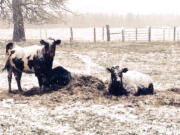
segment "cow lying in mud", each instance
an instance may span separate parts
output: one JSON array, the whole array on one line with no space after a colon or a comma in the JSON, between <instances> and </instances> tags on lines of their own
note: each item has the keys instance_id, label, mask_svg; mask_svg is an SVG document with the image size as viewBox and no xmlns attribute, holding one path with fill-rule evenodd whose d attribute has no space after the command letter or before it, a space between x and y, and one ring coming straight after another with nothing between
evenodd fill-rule
<instances>
[{"instance_id":1,"label":"cow lying in mud","mask_svg":"<svg viewBox=\"0 0 180 135\"><path fill-rule=\"evenodd\" d=\"M151 77L145 74L135 71L128 71L128 69L126 68L121 68L118 66L114 66L116 67L108 68L107 67L107 71L111 73L111 83L109 85L109 93L115 95L128 95L129 93L134 95L136 96L149 94L153 94L154 90L152 81Z\"/></svg>"},{"instance_id":2,"label":"cow lying in mud","mask_svg":"<svg viewBox=\"0 0 180 135\"><path fill-rule=\"evenodd\" d=\"M48 79L50 75L51 69L52 71L53 60L55 55L56 45L59 45L61 42L61 40L55 40L51 39L52 43L50 44L49 42L42 40L40 42L41 46L39 45L35 45L27 47L21 47L11 42L6 45L6 51L7 59L6 64L3 70L5 70L5 68L8 72L8 78L9 88L9 92L13 92L11 91L11 87L12 73L14 73L15 79L16 79L19 92L23 92L22 88L21 87L21 80L22 72L29 73L35 73L35 75L38 79L38 81L41 91L44 87L48 87L49 83Z\"/></svg>"}]
</instances>

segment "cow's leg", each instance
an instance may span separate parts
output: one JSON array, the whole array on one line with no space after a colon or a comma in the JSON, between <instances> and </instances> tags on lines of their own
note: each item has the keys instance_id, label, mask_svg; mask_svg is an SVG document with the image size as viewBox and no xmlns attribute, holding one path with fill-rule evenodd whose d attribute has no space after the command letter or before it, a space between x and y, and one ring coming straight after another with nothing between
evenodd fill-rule
<instances>
[{"instance_id":1,"label":"cow's leg","mask_svg":"<svg viewBox=\"0 0 180 135\"><path fill-rule=\"evenodd\" d=\"M42 77L38 75L37 76L40 89L42 86Z\"/></svg>"},{"instance_id":2,"label":"cow's leg","mask_svg":"<svg viewBox=\"0 0 180 135\"><path fill-rule=\"evenodd\" d=\"M11 87L12 75L12 68L9 68L8 71L8 79L9 89L9 93L13 92L11 91Z\"/></svg>"},{"instance_id":3,"label":"cow's leg","mask_svg":"<svg viewBox=\"0 0 180 135\"><path fill-rule=\"evenodd\" d=\"M21 86L21 80L22 72L18 71L14 69L13 70L13 71L17 84L19 92L22 93L23 92Z\"/></svg>"},{"instance_id":4,"label":"cow's leg","mask_svg":"<svg viewBox=\"0 0 180 135\"><path fill-rule=\"evenodd\" d=\"M49 83L48 84L48 79L47 74L49 73L47 69L45 72L43 68L45 67L41 68L39 68L43 66L41 65L39 65L37 64L34 68L35 72L35 75L38 79L39 86L40 88L40 92L44 90L45 90ZM45 66L47 65L42 65L44 66Z\"/></svg>"},{"instance_id":5,"label":"cow's leg","mask_svg":"<svg viewBox=\"0 0 180 135\"><path fill-rule=\"evenodd\" d=\"M49 89L49 77L48 76L44 76L43 75L42 80L43 85L42 86L43 90L48 91Z\"/></svg>"},{"instance_id":6,"label":"cow's leg","mask_svg":"<svg viewBox=\"0 0 180 135\"><path fill-rule=\"evenodd\" d=\"M49 84L48 86L49 82L48 84L48 78L44 75L42 75L38 77L39 84L40 88L40 91L44 91L48 90Z\"/></svg>"},{"instance_id":7,"label":"cow's leg","mask_svg":"<svg viewBox=\"0 0 180 135\"><path fill-rule=\"evenodd\" d=\"M41 94L45 89L46 91L46 88L44 84L44 80L43 76L39 75L37 75L39 86L40 87L39 94Z\"/></svg>"}]
</instances>

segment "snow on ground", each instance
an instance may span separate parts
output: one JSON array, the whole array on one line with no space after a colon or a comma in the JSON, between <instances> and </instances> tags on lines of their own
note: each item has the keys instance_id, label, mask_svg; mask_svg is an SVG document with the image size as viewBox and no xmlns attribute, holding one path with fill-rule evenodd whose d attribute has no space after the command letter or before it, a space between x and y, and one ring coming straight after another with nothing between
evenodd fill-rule
<instances>
[{"instance_id":1,"label":"snow on ground","mask_svg":"<svg viewBox=\"0 0 180 135\"><path fill-rule=\"evenodd\" d=\"M158 107L158 108L150 106L143 107L137 108L138 107L128 106L120 104L108 106L95 104L89 105L88 103L76 102L73 104L66 104L52 108L41 107L35 108L30 104L20 104L12 99L7 100L3 100L0 106L0 112L1 128L0 133L4 133L9 134L13 133L18 134L66 134L64 135L73 134L92 134L90 135L99 134L150 134L173 134L178 135L180 132L179 125L180 127L180 110L176 109L173 107ZM5 123L4 118L7 118ZM21 110L21 113L18 111Z\"/></svg>"}]
</instances>

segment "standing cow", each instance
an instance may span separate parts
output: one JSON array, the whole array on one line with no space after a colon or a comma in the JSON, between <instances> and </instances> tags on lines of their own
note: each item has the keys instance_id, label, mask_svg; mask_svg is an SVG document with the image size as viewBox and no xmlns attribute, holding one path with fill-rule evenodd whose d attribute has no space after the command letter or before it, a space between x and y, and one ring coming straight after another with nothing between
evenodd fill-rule
<instances>
[{"instance_id":1,"label":"standing cow","mask_svg":"<svg viewBox=\"0 0 180 135\"><path fill-rule=\"evenodd\" d=\"M9 88L9 92L13 92L11 91L11 87L12 73L14 73L15 79L16 79L19 92L23 92L22 88L21 87L21 80L22 72L29 73L35 73L35 75L38 79L39 85L41 91L45 86L46 88L49 84L48 78L49 78L51 70L52 70L53 60L55 55L56 45L60 45L61 41L62 40L50 40L52 41L51 43L43 40L40 41L41 46L37 45L35 45L27 47L21 47L11 42L6 45L6 53L7 59L6 64L3 70L5 70L5 68L8 72L8 78Z\"/></svg>"}]
</instances>

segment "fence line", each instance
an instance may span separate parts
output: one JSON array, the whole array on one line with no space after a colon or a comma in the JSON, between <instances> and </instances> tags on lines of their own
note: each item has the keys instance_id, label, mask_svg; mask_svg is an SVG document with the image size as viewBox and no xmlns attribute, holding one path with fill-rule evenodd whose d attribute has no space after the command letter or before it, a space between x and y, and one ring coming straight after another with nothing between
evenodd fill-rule
<instances>
[{"instance_id":1,"label":"fence line","mask_svg":"<svg viewBox=\"0 0 180 135\"><path fill-rule=\"evenodd\" d=\"M106 42L117 40L122 42L135 41L144 41L148 42L157 41L180 41L180 27L156 27L136 28L111 28L109 24L105 26L100 28L72 28L73 27L67 28L49 28L41 29L43 28L35 29L25 29L27 39L45 39L49 37L55 38L60 38L63 40L70 40L70 44L71 43L76 40L79 41L81 40L86 41L94 42L101 41L108 41ZM12 29L0 29L0 39L3 40L11 40L13 31Z\"/></svg>"},{"instance_id":2,"label":"fence line","mask_svg":"<svg viewBox=\"0 0 180 135\"><path fill-rule=\"evenodd\" d=\"M161 34L157 32L156 34L157 38L158 36L163 38L159 40L166 41L171 41L167 39L166 38L166 32L167 34L166 30L171 30L172 28L173 32L173 41L179 41L179 34L180 30L178 31L177 32L177 27L169 28L153 27L144 28L147 30L145 31L138 32L140 31L138 30L143 28L134 28L134 30L130 30L127 28L122 29L121 32L111 32L113 33L107 32L107 36L108 38L107 41L111 41L109 40L108 39L111 39L112 36L117 35L121 35L121 41L124 42L126 41L126 39L138 41L141 41L141 38L147 37L147 41L149 42L154 41L156 41L152 39L153 34L152 31L154 30L158 31L156 30L161 30L163 31L162 34ZM106 26L107 31L111 31L109 25Z\"/></svg>"}]
</instances>

